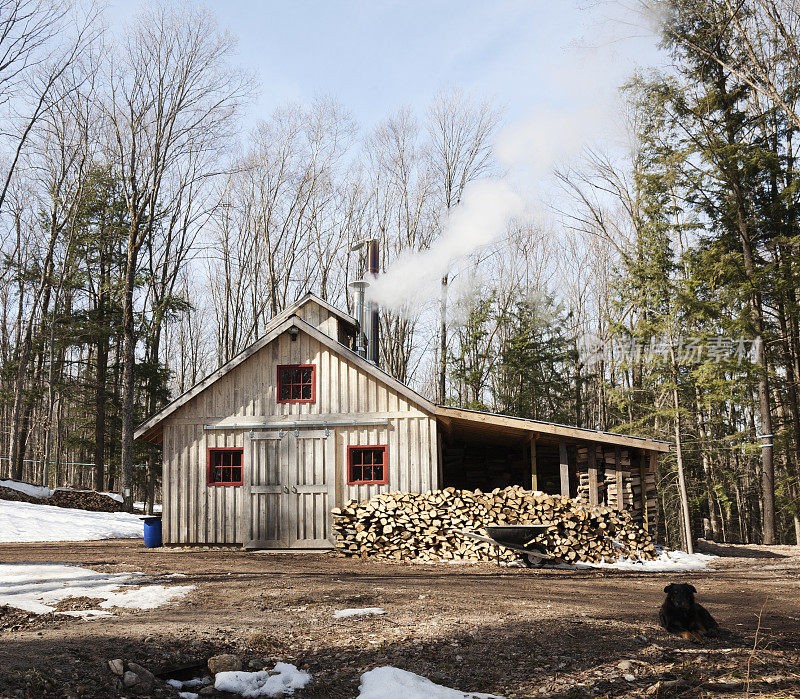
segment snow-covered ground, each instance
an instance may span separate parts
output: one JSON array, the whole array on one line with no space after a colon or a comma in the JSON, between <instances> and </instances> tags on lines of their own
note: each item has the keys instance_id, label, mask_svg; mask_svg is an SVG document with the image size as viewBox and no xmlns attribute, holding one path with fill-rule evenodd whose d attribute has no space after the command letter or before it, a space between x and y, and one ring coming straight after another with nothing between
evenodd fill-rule
<instances>
[{"instance_id":1,"label":"snow-covered ground","mask_svg":"<svg viewBox=\"0 0 800 699\"><path fill-rule=\"evenodd\" d=\"M658 559L650 561L642 561L635 559L625 558L612 563L591 563L559 564L553 567L567 569L578 569L601 568L616 570L646 572L656 573L661 572L681 572L705 570L708 566L717 556L699 553L689 554L679 550L670 550L658 549Z\"/></svg>"},{"instance_id":2,"label":"snow-covered ground","mask_svg":"<svg viewBox=\"0 0 800 699\"><path fill-rule=\"evenodd\" d=\"M503 699L496 695L477 693L467 693L437 684L426 678L411 672L389 666L384 666L369 671L361 675L358 699L425 699Z\"/></svg>"},{"instance_id":3,"label":"snow-covered ground","mask_svg":"<svg viewBox=\"0 0 800 699\"><path fill-rule=\"evenodd\" d=\"M217 690L230 692L245 697L271 697L289 695L293 694L295 690L303 688L312 680L312 676L307 672L300 670L292 664L278 662L272 671L247 672L243 671L220 672L216 674L214 686ZM394 695L398 697L403 695Z\"/></svg>"},{"instance_id":4,"label":"snow-covered ground","mask_svg":"<svg viewBox=\"0 0 800 699\"><path fill-rule=\"evenodd\" d=\"M351 609L345 609L336 611L332 614L334 618L344 618L353 616L372 615L381 615L386 612L381 608L353 608Z\"/></svg>"},{"instance_id":5,"label":"snow-covered ground","mask_svg":"<svg viewBox=\"0 0 800 699\"><path fill-rule=\"evenodd\" d=\"M7 605L37 614L52 612L61 600L78 597L101 598L100 609L75 612L63 612L63 614L93 618L111 615L103 611L114 607L142 609L151 609L184 597L194 586L178 586L148 585L149 580L140 573L103 573L79 566L51 563L28 563L24 564L0 564L0 605Z\"/></svg>"},{"instance_id":6,"label":"snow-covered ground","mask_svg":"<svg viewBox=\"0 0 800 699\"><path fill-rule=\"evenodd\" d=\"M0 500L0 542L27 542L95 540L117 538L139 538L143 536L143 524L139 515L121 512L96 512L39 504Z\"/></svg>"}]
</instances>

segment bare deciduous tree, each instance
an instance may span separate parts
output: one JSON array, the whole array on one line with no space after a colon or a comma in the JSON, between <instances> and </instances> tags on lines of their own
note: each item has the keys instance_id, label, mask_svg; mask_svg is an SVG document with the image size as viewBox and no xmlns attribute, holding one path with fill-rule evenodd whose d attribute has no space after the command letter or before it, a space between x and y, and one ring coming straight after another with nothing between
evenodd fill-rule
<instances>
[{"instance_id":1,"label":"bare deciduous tree","mask_svg":"<svg viewBox=\"0 0 800 699\"><path fill-rule=\"evenodd\" d=\"M126 505L132 507L130 490L133 478L134 368L136 357L136 337L134 315L134 293L141 249L165 215L164 185L168 176L181 163L202 153L223 152L232 127L232 119L241 100L252 89L248 77L227 65L235 42L230 36L219 32L210 13L188 8L158 6L139 15L124 46L112 60L108 78L109 95L104 105L109 127L108 159L117 166L129 217L129 225L122 305L124 342L123 364L122 466ZM200 178L211 175L211 170L195 173Z\"/></svg>"}]
</instances>

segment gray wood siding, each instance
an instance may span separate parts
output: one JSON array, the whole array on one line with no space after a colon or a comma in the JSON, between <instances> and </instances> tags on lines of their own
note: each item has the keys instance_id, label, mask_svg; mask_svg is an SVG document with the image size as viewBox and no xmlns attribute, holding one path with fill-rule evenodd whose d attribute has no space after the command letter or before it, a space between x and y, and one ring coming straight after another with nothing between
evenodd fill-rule
<instances>
[{"instance_id":1,"label":"gray wood siding","mask_svg":"<svg viewBox=\"0 0 800 699\"><path fill-rule=\"evenodd\" d=\"M363 499L388 490L426 491L437 487L436 419L423 408L412 404L406 397L350 362L344 352L336 351L301 332L295 342L284 333L185 404L165 420L163 444L164 542L171 544L240 544L253 538L242 517L243 486L207 486L207 448L212 447L245 447L246 429L204 429L204 425L225 425L279 420L342 420L364 418L389 420L387 426L341 427L331 429L329 439L334 441L334 501L338 505L351 498ZM347 485L347 449L348 445L387 444L389 484L385 485ZM278 403L276 399L277 365L309 363L316 364L316 401L310 404ZM312 316L305 319L322 330L318 323L329 324L324 333L337 332L337 319L315 304L307 304L304 311L313 306L318 312L317 323ZM304 472L297 484L311 477L313 454L303 455ZM253 513L256 518L270 517L268 513ZM311 498L305 498L311 518Z\"/></svg>"}]
</instances>

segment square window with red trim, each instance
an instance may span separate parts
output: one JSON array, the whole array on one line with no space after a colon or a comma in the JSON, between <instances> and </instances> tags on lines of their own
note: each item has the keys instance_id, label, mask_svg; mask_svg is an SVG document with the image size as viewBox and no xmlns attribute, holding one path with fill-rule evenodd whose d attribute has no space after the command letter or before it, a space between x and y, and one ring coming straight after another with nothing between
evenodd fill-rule
<instances>
[{"instance_id":1,"label":"square window with red trim","mask_svg":"<svg viewBox=\"0 0 800 699\"><path fill-rule=\"evenodd\" d=\"M212 486L235 486L242 485L243 481L242 468L243 448L209 448L207 456L207 485Z\"/></svg>"},{"instance_id":2,"label":"square window with red trim","mask_svg":"<svg viewBox=\"0 0 800 699\"><path fill-rule=\"evenodd\" d=\"M316 368L314 364L299 364L295 365L280 365L277 369L277 382L278 392L277 403L311 403L315 401L316 385Z\"/></svg>"},{"instance_id":3,"label":"square window with red trim","mask_svg":"<svg viewBox=\"0 0 800 699\"><path fill-rule=\"evenodd\" d=\"M382 444L377 446L348 446L348 484L388 484L387 446Z\"/></svg>"}]
</instances>

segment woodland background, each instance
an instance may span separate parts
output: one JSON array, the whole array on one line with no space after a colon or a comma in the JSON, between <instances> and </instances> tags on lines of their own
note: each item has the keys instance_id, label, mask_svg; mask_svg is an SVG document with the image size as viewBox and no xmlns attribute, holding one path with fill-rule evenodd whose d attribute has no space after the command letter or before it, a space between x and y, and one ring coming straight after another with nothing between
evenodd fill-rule
<instances>
[{"instance_id":1,"label":"woodland background","mask_svg":"<svg viewBox=\"0 0 800 699\"><path fill-rule=\"evenodd\" d=\"M157 498L161 459L157 448L132 442L133 427L256 339L269 319L308 291L352 311L347 284L364 273L354 241L379 236L384 270L401 255L431 247L471 181L504 175L491 147L504 122L501 108L486 100L450 89L433 96L426 113L400 110L366 133L333 97L282 107L247 132L239 126L256 81L232 63L234 38L218 29L211 14L195 6L155 5L137 17L123 40L110 39L99 14L78 6L29 0L0 0L0 322L0 477L117 491L131 486L131 498ZM388 305L381 309L381 366L437 402L674 441L676 448L660 463L659 536L673 546L681 542L680 473L684 473L692 530L724 541L800 543L800 290L800 226L795 162L800 121L800 10L792 0L673 0L636 8L658 17L669 70L632 75L622 90L628 145L621 154L588 148L555 172L561 194L544 216L527 217L450 268L426 303ZM585 338L599 342L603 350L589 362Z\"/></svg>"}]
</instances>

